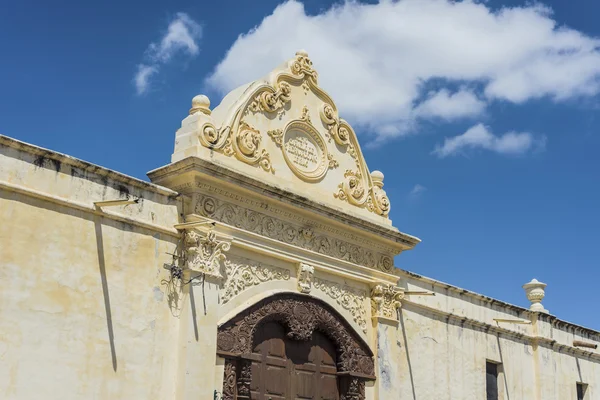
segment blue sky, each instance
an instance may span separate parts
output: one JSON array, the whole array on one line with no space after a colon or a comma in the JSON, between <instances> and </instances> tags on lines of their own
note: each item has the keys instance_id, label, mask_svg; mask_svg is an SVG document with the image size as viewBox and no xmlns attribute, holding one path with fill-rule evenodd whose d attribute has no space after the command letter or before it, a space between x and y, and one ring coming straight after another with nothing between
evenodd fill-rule
<instances>
[{"instance_id":1,"label":"blue sky","mask_svg":"<svg viewBox=\"0 0 600 400\"><path fill-rule=\"evenodd\" d=\"M335 4L313 0L301 4L262 0L251 3L227 0L216 2L188 1L64 2L21 1L4 3L0 15L0 133L64 153L146 180L145 172L170 162L175 133L195 94L206 93L215 106L229 88L259 77L304 47L312 57L322 86L337 100L341 115L356 127L369 168L385 172L385 187L392 203L391 217L398 228L424 240L416 249L395 258L399 267L522 306L529 306L521 286L534 277L548 284L545 307L560 318L600 330L600 321L593 307L600 267L596 250L600 241L600 157L599 113L600 107L600 3L588 0L558 1L532 4L518 1L461 3L432 0ZM153 73L136 77L143 67Z\"/></svg>"}]
</instances>

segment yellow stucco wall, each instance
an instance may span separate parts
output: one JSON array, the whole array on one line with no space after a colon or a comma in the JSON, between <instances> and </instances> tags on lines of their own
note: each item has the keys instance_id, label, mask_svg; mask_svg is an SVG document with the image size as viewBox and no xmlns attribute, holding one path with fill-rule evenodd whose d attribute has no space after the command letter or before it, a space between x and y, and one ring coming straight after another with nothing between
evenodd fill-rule
<instances>
[{"instance_id":1,"label":"yellow stucco wall","mask_svg":"<svg viewBox=\"0 0 600 400\"><path fill-rule=\"evenodd\" d=\"M162 280L168 276L162 264L169 261L176 241L175 236L130 223L149 215L148 221L172 218L176 218L176 206L165 195L129 184L129 191L150 199L141 204L113 207L111 211L128 216L129 223L78 208L72 204L92 207L91 202L118 196L127 183L86 171L84 167L46 158L12 148L1 155L0 222L0 340L0 391L2 399L21 399L58 398L62 399L157 398L172 398L175 356L173 338L177 333L177 319L172 317Z\"/></svg>"}]
</instances>

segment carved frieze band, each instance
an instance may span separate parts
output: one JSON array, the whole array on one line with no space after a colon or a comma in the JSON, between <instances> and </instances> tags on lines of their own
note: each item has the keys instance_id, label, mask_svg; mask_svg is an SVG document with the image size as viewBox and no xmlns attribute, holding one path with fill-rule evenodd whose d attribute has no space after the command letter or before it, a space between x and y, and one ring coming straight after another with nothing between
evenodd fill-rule
<instances>
[{"instance_id":1,"label":"carved frieze band","mask_svg":"<svg viewBox=\"0 0 600 400\"><path fill-rule=\"evenodd\" d=\"M274 217L214 198L206 195L198 194L194 208L195 213L245 230L289 244L356 264L388 272L393 271L393 262L391 257L342 240L315 233L313 229L307 226L303 227L283 221Z\"/></svg>"},{"instance_id":2,"label":"carved frieze band","mask_svg":"<svg viewBox=\"0 0 600 400\"><path fill-rule=\"evenodd\" d=\"M323 292L334 300L351 314L353 319L365 334L367 331L367 315L365 307L365 300L367 296L367 292L334 282L314 277L313 284L315 288Z\"/></svg>"},{"instance_id":3,"label":"carved frieze band","mask_svg":"<svg viewBox=\"0 0 600 400\"><path fill-rule=\"evenodd\" d=\"M224 285L223 292L221 299L224 304L240 293L249 288L265 282L276 280L289 280L291 275L288 269L262 264L249 259L235 257L231 258L225 262L225 269L227 277L226 281Z\"/></svg>"}]
</instances>

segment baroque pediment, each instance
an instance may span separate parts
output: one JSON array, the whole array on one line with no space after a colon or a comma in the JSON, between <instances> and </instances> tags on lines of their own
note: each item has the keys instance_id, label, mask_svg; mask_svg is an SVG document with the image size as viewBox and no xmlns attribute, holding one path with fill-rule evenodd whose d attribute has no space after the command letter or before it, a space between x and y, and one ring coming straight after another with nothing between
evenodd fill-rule
<instances>
[{"instance_id":1,"label":"baroque pediment","mask_svg":"<svg viewBox=\"0 0 600 400\"><path fill-rule=\"evenodd\" d=\"M298 51L295 57L274 70L268 76L230 92L214 110L210 111L210 103L206 96L195 97L188 117L184 120L177 136L173 162L192 156L208 159L212 162L311 200L353 215L387 225L392 225L389 220L390 202L383 188L383 173L376 171L370 173L364 159L355 133L351 126L341 118L335 102L318 84L318 75L306 52Z\"/></svg>"}]
</instances>

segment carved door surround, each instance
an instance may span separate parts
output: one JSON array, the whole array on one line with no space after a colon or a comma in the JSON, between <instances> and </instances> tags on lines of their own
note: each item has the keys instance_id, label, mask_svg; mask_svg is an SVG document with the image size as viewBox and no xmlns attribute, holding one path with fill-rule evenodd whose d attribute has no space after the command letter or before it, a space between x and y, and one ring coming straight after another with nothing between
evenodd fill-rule
<instances>
[{"instance_id":1,"label":"carved door surround","mask_svg":"<svg viewBox=\"0 0 600 400\"><path fill-rule=\"evenodd\" d=\"M218 355L225 358L225 372L223 386L223 399L231 400L238 399L250 399L250 384L252 380L252 354L257 329L261 324L269 322L278 322L285 328L287 337L294 340L306 341L311 339L315 331L320 332L328 337L336 347L337 367L341 400L364 400L365 381L375 380L373 354L367 345L352 329L337 312L328 305L316 299L301 294L286 293L275 295L260 301L218 328L217 347Z\"/></svg>"}]
</instances>

